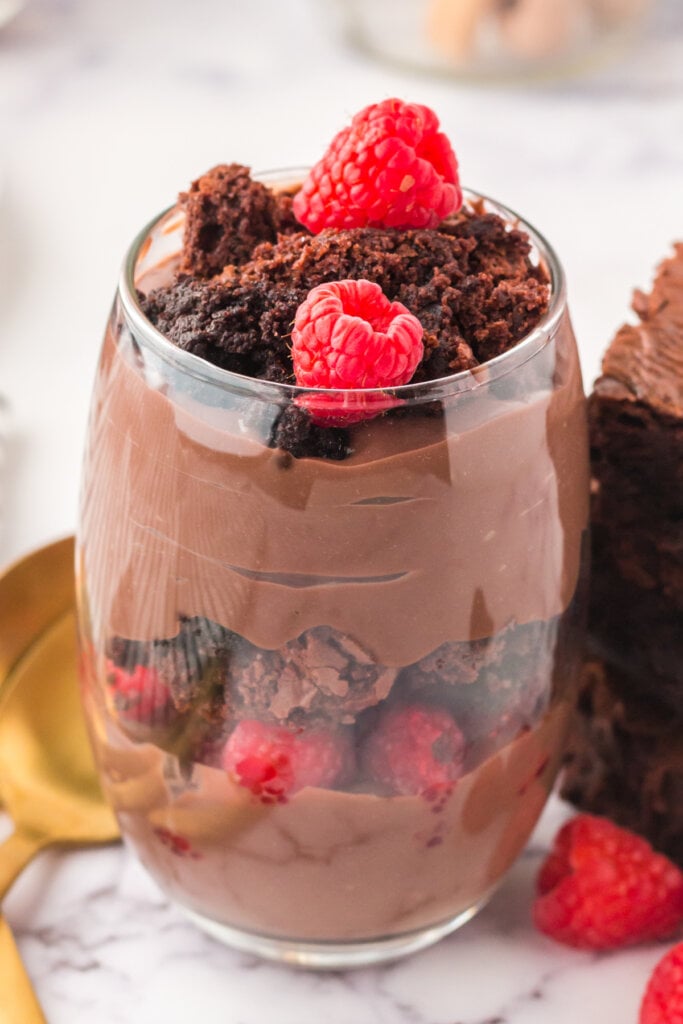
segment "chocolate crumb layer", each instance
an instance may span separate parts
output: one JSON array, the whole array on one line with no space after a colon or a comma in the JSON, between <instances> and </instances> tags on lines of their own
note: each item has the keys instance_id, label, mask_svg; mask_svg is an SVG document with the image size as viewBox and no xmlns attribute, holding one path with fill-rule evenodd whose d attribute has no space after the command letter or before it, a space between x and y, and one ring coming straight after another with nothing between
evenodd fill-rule
<instances>
[{"instance_id":1,"label":"chocolate crumb layer","mask_svg":"<svg viewBox=\"0 0 683 1024\"><path fill-rule=\"evenodd\" d=\"M293 381L289 351L291 328L297 308L313 286L329 281L362 278L378 284L391 301L400 301L418 317L424 329L425 356L414 380L426 380L472 368L511 347L533 328L547 308L548 290L543 273L529 262L529 241L519 232L507 231L497 216L473 214L450 226L451 234L439 231L383 231L376 229L328 230L315 237L300 233L258 246L251 259L241 266L229 266L219 277L207 282L182 275L172 286L152 292L143 302L146 314L159 330L182 348L229 369L267 380ZM491 269L479 269L490 262Z\"/></svg>"},{"instance_id":2,"label":"chocolate crumb layer","mask_svg":"<svg viewBox=\"0 0 683 1024\"><path fill-rule=\"evenodd\" d=\"M167 639L159 639L149 643L114 637L110 644L109 654L113 663L131 673L137 664L154 668L162 681L169 689L175 710L181 715L191 712L216 726L232 719L234 711L225 683L225 666L232 657L234 649L241 640L237 635L210 620L202 618L181 618L178 636Z\"/></svg>"},{"instance_id":3,"label":"chocolate crumb layer","mask_svg":"<svg viewBox=\"0 0 683 1024\"><path fill-rule=\"evenodd\" d=\"M376 664L371 654L355 641L328 627L320 626L310 630L278 651L268 651L256 648L244 641L228 667L228 681L242 716L295 724L303 720L310 722L331 720L351 724L360 712L375 705L389 695L398 670Z\"/></svg>"},{"instance_id":4,"label":"chocolate crumb layer","mask_svg":"<svg viewBox=\"0 0 683 1024\"><path fill-rule=\"evenodd\" d=\"M362 278L378 284L391 301L399 301L418 317L424 329L424 356L412 381L425 382L471 369L511 348L534 328L548 307L549 289L546 271L532 262L529 237L479 205L452 216L435 230L329 229L314 237L295 223L291 209L291 195L275 192L250 178L247 168L234 165L216 167L197 181L182 199L187 219L180 270L173 283L141 297L143 309L153 324L176 345L229 371L268 381L294 383L290 352L292 326L297 309L312 288L328 281ZM298 457L308 455L337 458L347 447L339 437L328 444L322 431L310 431L305 413L293 428L291 420L275 429L271 442Z\"/></svg>"},{"instance_id":5,"label":"chocolate crumb layer","mask_svg":"<svg viewBox=\"0 0 683 1024\"><path fill-rule=\"evenodd\" d=\"M424 700L447 704L459 722L475 737L493 736L503 719L516 730L530 726L547 703L558 634L558 620L520 625L513 623L496 635L479 641L446 643L418 662L403 669L378 664L372 654L352 638L327 626L314 627L275 651L261 648L206 618L184 618L175 637L146 642L113 638L108 652L114 663L132 673L137 664L153 668L170 692L176 714L191 714L198 723L208 723L218 737L237 720L247 718L299 727L337 722L350 725L364 712L387 700Z\"/></svg>"}]
</instances>

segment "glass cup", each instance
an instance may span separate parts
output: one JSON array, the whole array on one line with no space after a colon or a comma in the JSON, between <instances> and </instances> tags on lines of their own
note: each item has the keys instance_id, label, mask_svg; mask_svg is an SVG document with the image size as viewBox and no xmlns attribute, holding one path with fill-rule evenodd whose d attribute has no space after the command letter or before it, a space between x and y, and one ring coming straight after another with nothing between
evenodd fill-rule
<instances>
[{"instance_id":1,"label":"glass cup","mask_svg":"<svg viewBox=\"0 0 683 1024\"><path fill-rule=\"evenodd\" d=\"M337 968L386 960L428 945L466 921L485 903L527 841L556 778L573 697L580 629L588 488L587 443L582 383L560 265L546 241L510 211L469 192L466 202L479 202L527 230L551 282L550 308L538 327L513 349L471 372L385 391L327 392L250 379L218 368L168 342L143 315L137 294L173 276L182 235L182 213L172 209L143 230L128 253L105 338L95 385L83 475L77 570L84 703L102 780L127 839L160 886L199 925L235 947L290 963ZM309 414L325 422L338 415L348 426L349 447L342 459L295 457L277 446L288 419ZM302 172L268 179L291 185Z\"/></svg>"}]
</instances>

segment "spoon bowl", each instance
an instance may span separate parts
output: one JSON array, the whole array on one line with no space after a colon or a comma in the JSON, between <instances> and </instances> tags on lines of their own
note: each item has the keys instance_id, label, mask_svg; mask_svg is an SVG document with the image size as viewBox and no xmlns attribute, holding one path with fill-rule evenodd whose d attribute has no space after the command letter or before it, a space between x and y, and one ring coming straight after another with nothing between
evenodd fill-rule
<instances>
[{"instance_id":1,"label":"spoon bowl","mask_svg":"<svg viewBox=\"0 0 683 1024\"><path fill-rule=\"evenodd\" d=\"M51 624L74 606L74 537L66 537L31 553L10 565L0 577L0 708L9 688L11 672L20 659Z\"/></svg>"},{"instance_id":2,"label":"spoon bowl","mask_svg":"<svg viewBox=\"0 0 683 1024\"><path fill-rule=\"evenodd\" d=\"M10 567L0 578L0 803L13 820L15 830L0 846L0 902L24 866L43 848L53 845L81 845L111 842L119 837L117 822L101 791L79 699L74 601L73 538L67 538L33 553ZM8 926L0 917L0 989L13 992L11 1006L0 998L0 1024L46 1024Z\"/></svg>"}]
</instances>

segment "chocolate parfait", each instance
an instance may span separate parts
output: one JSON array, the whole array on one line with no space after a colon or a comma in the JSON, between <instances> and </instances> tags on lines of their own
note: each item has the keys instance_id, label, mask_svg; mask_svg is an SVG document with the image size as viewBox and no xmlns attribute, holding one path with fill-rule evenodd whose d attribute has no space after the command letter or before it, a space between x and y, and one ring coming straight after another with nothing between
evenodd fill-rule
<instances>
[{"instance_id":1,"label":"chocolate parfait","mask_svg":"<svg viewBox=\"0 0 683 1024\"><path fill-rule=\"evenodd\" d=\"M86 704L104 781L123 828L158 881L204 926L245 949L327 966L387 958L435 940L475 913L522 848L543 806L558 768L575 679L587 491L587 453L583 392L559 265L544 241L509 211L471 193L462 202L455 157L430 110L391 99L360 112L308 177L258 179L238 164L208 171L133 246L107 333L96 385L84 476L78 563Z\"/></svg>"}]
</instances>

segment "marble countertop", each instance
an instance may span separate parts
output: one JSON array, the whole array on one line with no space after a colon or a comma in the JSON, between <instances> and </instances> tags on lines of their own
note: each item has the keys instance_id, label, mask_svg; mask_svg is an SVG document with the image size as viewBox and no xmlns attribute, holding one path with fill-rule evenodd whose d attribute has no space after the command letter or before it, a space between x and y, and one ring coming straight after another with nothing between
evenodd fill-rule
<instances>
[{"instance_id":1,"label":"marble countertop","mask_svg":"<svg viewBox=\"0 0 683 1024\"><path fill-rule=\"evenodd\" d=\"M647 284L653 267L683 230L683 7L678 0L661 0L637 44L585 78L513 87L479 87L391 69L352 51L332 32L329 0L201 0L120 0L115 5L78 0L30 0L22 13L0 32L0 391L5 401L0 427L5 434L0 483L0 564L73 529L82 441L99 342L123 252L136 231L186 183L214 162L236 160L261 168L310 162L352 111L392 93L433 105L459 153L464 182L505 201L540 226L562 255L586 380L596 375L601 350L626 313L632 286ZM392 966L323 976L292 971L230 952L196 931L163 897L124 848L41 856L17 883L5 905L50 1024L172 1024L194 1018L247 1024L469 1024L635 1024L641 990L662 949L651 947L605 958L575 953L535 935L528 919L532 879L547 841L568 811L556 799L549 807L529 848L489 906L470 925L432 949Z\"/></svg>"}]
</instances>

